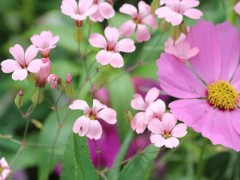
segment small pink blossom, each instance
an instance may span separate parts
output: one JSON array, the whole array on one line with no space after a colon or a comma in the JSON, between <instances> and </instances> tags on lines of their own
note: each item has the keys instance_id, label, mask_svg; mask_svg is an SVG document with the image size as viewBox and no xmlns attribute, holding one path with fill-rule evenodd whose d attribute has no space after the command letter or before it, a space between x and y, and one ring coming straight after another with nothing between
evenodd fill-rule
<instances>
[{"instance_id":1,"label":"small pink blossom","mask_svg":"<svg viewBox=\"0 0 240 180\"><path fill-rule=\"evenodd\" d=\"M17 80L24 80L27 76L29 71L30 72L35 73L39 71L40 68L41 60L37 59L33 59L37 56L38 50L33 45L29 46L25 53L24 52L23 47L18 44L15 45L9 49L10 53L11 53L15 60L11 59L8 59L1 62L2 70L5 73L13 73L12 75L12 79L16 81Z\"/></svg>"},{"instance_id":2,"label":"small pink blossom","mask_svg":"<svg viewBox=\"0 0 240 180\"><path fill-rule=\"evenodd\" d=\"M66 78L66 82L67 84L71 84L72 82L72 77L71 73L67 73Z\"/></svg>"},{"instance_id":3,"label":"small pink blossom","mask_svg":"<svg viewBox=\"0 0 240 180\"><path fill-rule=\"evenodd\" d=\"M52 89L57 89L58 85L60 81L59 75L58 77L56 74L51 74L47 77L47 81L50 85Z\"/></svg>"},{"instance_id":4,"label":"small pink blossom","mask_svg":"<svg viewBox=\"0 0 240 180\"><path fill-rule=\"evenodd\" d=\"M39 34L36 34L31 37L31 41L36 48L40 51L41 51L42 55L42 57L49 57L50 49L52 49L56 47L56 44L59 40L59 36L53 36L52 32L50 31L43 31Z\"/></svg>"},{"instance_id":5,"label":"small pink blossom","mask_svg":"<svg viewBox=\"0 0 240 180\"><path fill-rule=\"evenodd\" d=\"M154 119L149 123L148 128L152 133L150 137L151 142L157 147L161 147L164 146L168 148L173 148L178 146L179 144L179 140L176 138L179 138L184 137L187 133L186 128L187 130L187 127L184 123L176 124L177 122L176 118L171 114L169 113L164 113L161 119Z\"/></svg>"},{"instance_id":6,"label":"small pink blossom","mask_svg":"<svg viewBox=\"0 0 240 180\"><path fill-rule=\"evenodd\" d=\"M122 56L121 56L120 52L124 52L129 53L135 51L134 41L128 38L123 39L118 42L120 35L119 36L119 31L117 28L111 27L107 26L109 27L106 27L104 32L105 36L104 38L101 34L96 33L92 34L89 39L89 43L94 47L103 48L103 50L101 50L97 53L96 58L99 63L103 65L105 65L109 64L115 68L119 68L123 66L124 65L124 61Z\"/></svg>"},{"instance_id":7,"label":"small pink blossom","mask_svg":"<svg viewBox=\"0 0 240 180\"><path fill-rule=\"evenodd\" d=\"M39 87L44 87L47 81L48 77L50 74L51 67L51 63L49 59L50 58L42 58L39 72L36 73L36 82L37 80L36 85Z\"/></svg>"},{"instance_id":8,"label":"small pink blossom","mask_svg":"<svg viewBox=\"0 0 240 180\"><path fill-rule=\"evenodd\" d=\"M234 7L235 12L239 15L240 15L240 2L238 2Z\"/></svg>"},{"instance_id":9,"label":"small pink blossom","mask_svg":"<svg viewBox=\"0 0 240 180\"><path fill-rule=\"evenodd\" d=\"M127 3L122 6L119 11L122 13L129 15L133 18L132 19L127 21L120 26L119 30L121 35L129 37L130 36L134 33L135 29L136 31L136 38L137 42L140 42L147 41L150 39L151 35L149 30L148 27L149 26L155 29L157 26L156 20L155 16L151 14L151 7L143 1L140 1L138 4L138 10L132 5ZM139 9L139 13L138 11Z\"/></svg>"},{"instance_id":10,"label":"small pink blossom","mask_svg":"<svg viewBox=\"0 0 240 180\"><path fill-rule=\"evenodd\" d=\"M170 37L165 44L165 52L173 55L182 61L184 61L184 62L189 59L195 56L199 53L199 49L196 47L191 48L191 47L190 43L186 40L185 39L185 35L181 34L181 35L178 40L174 43L174 42Z\"/></svg>"},{"instance_id":11,"label":"small pink blossom","mask_svg":"<svg viewBox=\"0 0 240 180\"><path fill-rule=\"evenodd\" d=\"M62 2L61 9L62 13L69 16L74 19L77 23L77 25L81 26L81 22L87 18L89 16L95 13L97 9L97 7L95 6L93 6L93 0L79 0L78 5L76 1L77 0L63 0Z\"/></svg>"},{"instance_id":12,"label":"small pink blossom","mask_svg":"<svg viewBox=\"0 0 240 180\"><path fill-rule=\"evenodd\" d=\"M68 107L73 110L79 109L84 111L84 115L78 118L75 122L73 126L73 132L79 134L79 136L85 136L85 134L88 138L97 140L101 138L102 132L102 127L99 122L99 120L103 120L108 123L111 124L115 124L117 120L116 117L116 111L110 108L109 108L105 105L101 104L98 100L94 99L93 102L93 106L91 109L88 105L84 100L76 100Z\"/></svg>"},{"instance_id":13,"label":"small pink blossom","mask_svg":"<svg viewBox=\"0 0 240 180\"><path fill-rule=\"evenodd\" d=\"M174 26L181 24L181 23L183 20L183 15L184 15L192 19L200 19L201 15L202 17L202 13L200 10L193 8L196 7L199 5L199 1L197 0L170 0L168 1L163 1L165 2L165 6L158 8L155 12L156 15L158 15L158 18L165 18L166 21L170 23Z\"/></svg>"},{"instance_id":14,"label":"small pink blossom","mask_svg":"<svg viewBox=\"0 0 240 180\"><path fill-rule=\"evenodd\" d=\"M90 15L90 19L95 22L101 22L105 19L109 19L113 17L115 14L115 12L112 5L107 2L106 2L102 0L94 0L93 5L95 8L96 6L96 12L94 14Z\"/></svg>"},{"instance_id":15,"label":"small pink blossom","mask_svg":"<svg viewBox=\"0 0 240 180\"><path fill-rule=\"evenodd\" d=\"M7 162L4 157L2 159L1 157L0 164L0 180L3 180L8 179L6 178L10 175L11 171L9 166Z\"/></svg>"}]
</instances>

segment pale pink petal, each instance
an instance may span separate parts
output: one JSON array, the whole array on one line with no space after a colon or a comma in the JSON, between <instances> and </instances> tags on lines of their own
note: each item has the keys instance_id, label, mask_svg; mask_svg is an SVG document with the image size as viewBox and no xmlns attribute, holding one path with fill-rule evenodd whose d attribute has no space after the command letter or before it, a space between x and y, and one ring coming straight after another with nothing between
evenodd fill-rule
<instances>
[{"instance_id":1,"label":"pale pink petal","mask_svg":"<svg viewBox=\"0 0 240 180\"><path fill-rule=\"evenodd\" d=\"M199 5L199 1L197 0L182 0L181 4L183 5L185 9L191 8L195 7Z\"/></svg>"},{"instance_id":2,"label":"pale pink petal","mask_svg":"<svg viewBox=\"0 0 240 180\"><path fill-rule=\"evenodd\" d=\"M106 19L112 18L115 14L115 12L112 6L111 4L110 6L110 4L106 2L103 2L99 4L99 8L102 16Z\"/></svg>"},{"instance_id":3,"label":"pale pink petal","mask_svg":"<svg viewBox=\"0 0 240 180\"><path fill-rule=\"evenodd\" d=\"M27 65L37 56L38 50L34 45L30 45L32 46L29 46L25 53L25 61Z\"/></svg>"},{"instance_id":4,"label":"pale pink petal","mask_svg":"<svg viewBox=\"0 0 240 180\"><path fill-rule=\"evenodd\" d=\"M133 6L133 5L125 3L125 4L122 5L119 10L121 13L127 14L133 17L137 16L137 11L136 7Z\"/></svg>"},{"instance_id":5,"label":"pale pink petal","mask_svg":"<svg viewBox=\"0 0 240 180\"><path fill-rule=\"evenodd\" d=\"M64 0L62 1L61 10L63 14L71 16L71 15L76 13L78 8L77 5L77 4L76 0Z\"/></svg>"},{"instance_id":6,"label":"pale pink petal","mask_svg":"<svg viewBox=\"0 0 240 180\"><path fill-rule=\"evenodd\" d=\"M81 128L84 121L84 120L88 118L87 116L82 116L80 117L74 122L73 127L72 129L74 133L79 133L80 129Z\"/></svg>"},{"instance_id":7,"label":"pale pink petal","mask_svg":"<svg viewBox=\"0 0 240 180\"><path fill-rule=\"evenodd\" d=\"M171 23L172 26L176 26L180 24L181 24L181 23L183 20L183 15L173 11L171 11L165 18L166 21L170 23Z\"/></svg>"},{"instance_id":8,"label":"pale pink petal","mask_svg":"<svg viewBox=\"0 0 240 180\"><path fill-rule=\"evenodd\" d=\"M164 146L165 142L165 140L163 136L156 134L151 134L150 137L151 144L152 142L156 147L160 147Z\"/></svg>"},{"instance_id":9,"label":"pale pink petal","mask_svg":"<svg viewBox=\"0 0 240 180\"><path fill-rule=\"evenodd\" d=\"M162 116L162 121L161 121L163 125L164 129L165 130L169 132L171 131L176 124L177 123L177 119L172 115L174 114L168 113L164 113Z\"/></svg>"},{"instance_id":10,"label":"pale pink petal","mask_svg":"<svg viewBox=\"0 0 240 180\"><path fill-rule=\"evenodd\" d=\"M86 135L88 138L97 140L100 139L100 138L102 134L102 127L98 121L96 120L90 120L89 128L86 134Z\"/></svg>"},{"instance_id":11,"label":"pale pink petal","mask_svg":"<svg viewBox=\"0 0 240 180\"><path fill-rule=\"evenodd\" d=\"M79 134L79 136L85 136L87 133L90 127L90 121L93 121L91 120L86 116L81 116L81 117L77 119L77 122L76 120L73 126L73 130L74 132Z\"/></svg>"},{"instance_id":12,"label":"pale pink petal","mask_svg":"<svg viewBox=\"0 0 240 180\"><path fill-rule=\"evenodd\" d=\"M165 147L169 148L173 148L178 146L179 144L179 140L178 139L174 137L171 137L165 140Z\"/></svg>"},{"instance_id":13,"label":"pale pink petal","mask_svg":"<svg viewBox=\"0 0 240 180\"><path fill-rule=\"evenodd\" d=\"M139 94L134 94L134 99L131 100L131 107L136 110L144 110L145 108L145 103L141 95Z\"/></svg>"},{"instance_id":14,"label":"pale pink petal","mask_svg":"<svg viewBox=\"0 0 240 180\"><path fill-rule=\"evenodd\" d=\"M219 24L216 26L216 30L218 41L218 43L217 43L220 48L221 58L221 68L220 79L223 80L229 81L232 77L236 69L239 62L240 52L240 42L239 40L240 38L238 30L228 22L224 22L226 23Z\"/></svg>"},{"instance_id":15,"label":"pale pink petal","mask_svg":"<svg viewBox=\"0 0 240 180\"><path fill-rule=\"evenodd\" d=\"M235 12L240 15L240 2L238 2L234 7Z\"/></svg>"},{"instance_id":16,"label":"pale pink petal","mask_svg":"<svg viewBox=\"0 0 240 180\"><path fill-rule=\"evenodd\" d=\"M103 15L102 17L100 10L99 9L99 7L94 14L90 15L90 19L94 22L102 22L104 19Z\"/></svg>"},{"instance_id":17,"label":"pale pink petal","mask_svg":"<svg viewBox=\"0 0 240 180\"><path fill-rule=\"evenodd\" d=\"M150 104L151 103L157 99L160 94L159 88L158 90L155 86L154 88L151 88L146 95L145 99L146 103Z\"/></svg>"},{"instance_id":18,"label":"pale pink petal","mask_svg":"<svg viewBox=\"0 0 240 180\"><path fill-rule=\"evenodd\" d=\"M234 75L232 79L231 84L235 87L238 92L240 92L240 77L239 79L240 75L240 66L239 64Z\"/></svg>"},{"instance_id":19,"label":"pale pink petal","mask_svg":"<svg viewBox=\"0 0 240 180\"><path fill-rule=\"evenodd\" d=\"M200 19L200 18L203 14L200 10L196 9L187 9L183 14L188 17L192 19Z\"/></svg>"},{"instance_id":20,"label":"pale pink petal","mask_svg":"<svg viewBox=\"0 0 240 180\"><path fill-rule=\"evenodd\" d=\"M169 7L171 7L173 10L175 6L180 6L181 1L179 0L164 0L166 5Z\"/></svg>"},{"instance_id":21,"label":"pale pink petal","mask_svg":"<svg viewBox=\"0 0 240 180\"><path fill-rule=\"evenodd\" d=\"M82 14L86 12L84 11L87 11L93 4L93 0L79 0L78 6L79 10Z\"/></svg>"},{"instance_id":22,"label":"pale pink petal","mask_svg":"<svg viewBox=\"0 0 240 180\"><path fill-rule=\"evenodd\" d=\"M158 100L152 103L147 107L145 115L145 122L148 123L153 119L156 118L161 119L162 115L165 111L166 110L166 106L164 102L165 101L163 101L159 99Z\"/></svg>"},{"instance_id":23,"label":"pale pink petal","mask_svg":"<svg viewBox=\"0 0 240 180\"><path fill-rule=\"evenodd\" d=\"M143 1L139 1L138 6L139 13L141 17L143 17L149 14L150 14L151 8L150 6Z\"/></svg>"},{"instance_id":24,"label":"pale pink petal","mask_svg":"<svg viewBox=\"0 0 240 180\"><path fill-rule=\"evenodd\" d=\"M36 34L32 36L31 39L32 44L36 46L37 47L42 47L43 43L43 39L39 36L41 35Z\"/></svg>"},{"instance_id":25,"label":"pale pink petal","mask_svg":"<svg viewBox=\"0 0 240 180\"><path fill-rule=\"evenodd\" d=\"M70 109L75 110L79 109L84 111L85 113L88 109L89 111L89 107L86 101L82 100L74 100L76 101L72 101L74 102L70 105L69 106Z\"/></svg>"},{"instance_id":26,"label":"pale pink petal","mask_svg":"<svg viewBox=\"0 0 240 180\"><path fill-rule=\"evenodd\" d=\"M98 100L97 99L93 99L93 109L97 112L104 108L107 108L107 106L103 104Z\"/></svg>"},{"instance_id":27,"label":"pale pink petal","mask_svg":"<svg viewBox=\"0 0 240 180\"><path fill-rule=\"evenodd\" d=\"M16 81L16 80L20 80L20 81L25 79L27 77L28 73L26 69L17 69L13 72L12 77L12 79Z\"/></svg>"},{"instance_id":28,"label":"pale pink petal","mask_svg":"<svg viewBox=\"0 0 240 180\"><path fill-rule=\"evenodd\" d=\"M157 24L156 17L153 15L151 14L147 16L142 19L142 24L145 24L155 29L157 28Z\"/></svg>"},{"instance_id":29,"label":"pale pink petal","mask_svg":"<svg viewBox=\"0 0 240 180\"><path fill-rule=\"evenodd\" d=\"M163 6L165 7L161 7L157 9L156 9L155 13L158 17L159 18L164 18L170 13L171 13L172 10L167 6Z\"/></svg>"},{"instance_id":30,"label":"pale pink petal","mask_svg":"<svg viewBox=\"0 0 240 180\"><path fill-rule=\"evenodd\" d=\"M115 124L117 120L116 117L117 116L116 111L110 108L106 108L102 109L99 113L98 111L97 118L99 118L110 124Z\"/></svg>"},{"instance_id":31,"label":"pale pink petal","mask_svg":"<svg viewBox=\"0 0 240 180\"><path fill-rule=\"evenodd\" d=\"M143 24L139 24L137 25L136 38L137 42L141 42L150 40L151 37L150 32L147 26Z\"/></svg>"},{"instance_id":32,"label":"pale pink petal","mask_svg":"<svg viewBox=\"0 0 240 180\"><path fill-rule=\"evenodd\" d=\"M4 180L10 175L11 171L10 169L4 169L1 175L1 176L3 179Z\"/></svg>"},{"instance_id":33,"label":"pale pink petal","mask_svg":"<svg viewBox=\"0 0 240 180\"><path fill-rule=\"evenodd\" d=\"M134 44L134 41L133 40L128 38L123 38L125 39L120 40L117 44L115 48L115 51L120 52L124 52L129 53L134 52L136 48Z\"/></svg>"},{"instance_id":34,"label":"pale pink petal","mask_svg":"<svg viewBox=\"0 0 240 180\"><path fill-rule=\"evenodd\" d=\"M157 63L158 67L158 76L160 80L160 85L163 90L168 94L175 97L180 98L198 98L205 97L206 95L206 88L204 85L193 73L185 64L174 57L168 54L164 53L163 52L160 58Z\"/></svg>"},{"instance_id":35,"label":"pale pink petal","mask_svg":"<svg viewBox=\"0 0 240 180\"><path fill-rule=\"evenodd\" d=\"M162 135L164 134L164 129L165 131L163 123L158 119L155 118L156 119L152 119L154 120L150 121L148 125L148 129L153 133L159 134Z\"/></svg>"},{"instance_id":36,"label":"pale pink petal","mask_svg":"<svg viewBox=\"0 0 240 180\"><path fill-rule=\"evenodd\" d=\"M144 117L144 112L141 112L137 113L134 117L131 122L131 126L132 130L139 134L144 132L147 126L147 125L144 121L145 115Z\"/></svg>"},{"instance_id":37,"label":"pale pink petal","mask_svg":"<svg viewBox=\"0 0 240 180\"><path fill-rule=\"evenodd\" d=\"M91 34L91 35L88 40L91 45L95 47L101 48L105 48L107 46L107 42L105 38L100 34L96 33L95 33Z\"/></svg>"},{"instance_id":38,"label":"pale pink petal","mask_svg":"<svg viewBox=\"0 0 240 180\"><path fill-rule=\"evenodd\" d=\"M110 59L108 60L110 60L110 64L115 68L119 68L123 67L124 63L123 57L119 54L121 53L115 53L111 52L109 53L110 57L109 55Z\"/></svg>"},{"instance_id":39,"label":"pale pink petal","mask_svg":"<svg viewBox=\"0 0 240 180\"><path fill-rule=\"evenodd\" d=\"M128 37L132 35L134 33L136 26L136 22L135 24L133 20L129 20L125 22L120 26L119 31L122 37L123 36Z\"/></svg>"},{"instance_id":40,"label":"pale pink petal","mask_svg":"<svg viewBox=\"0 0 240 180\"><path fill-rule=\"evenodd\" d=\"M105 28L104 33L106 38L108 42L112 42L113 43L117 42L117 39L118 41L120 34L119 36L119 31L118 29L114 27L109 27L109 26Z\"/></svg>"},{"instance_id":41,"label":"pale pink petal","mask_svg":"<svg viewBox=\"0 0 240 180\"><path fill-rule=\"evenodd\" d=\"M207 83L209 84L218 80L219 80L221 69L221 62L223 61L221 55L221 51L218 38L218 34L216 32L216 28L213 23L202 21L204 20L199 20L197 24L193 27L191 28L189 34L188 32L187 40L191 45L193 47L197 47L199 48L199 52L196 56L192 57L190 63L199 76Z\"/></svg>"},{"instance_id":42,"label":"pale pink petal","mask_svg":"<svg viewBox=\"0 0 240 180\"><path fill-rule=\"evenodd\" d=\"M10 52L15 59L18 63L20 65L25 66L26 64L24 58L25 57L23 47L18 44L15 45L9 49Z\"/></svg>"},{"instance_id":43,"label":"pale pink petal","mask_svg":"<svg viewBox=\"0 0 240 180\"><path fill-rule=\"evenodd\" d=\"M110 60L111 60L109 56L111 55L109 55L110 53L109 52L105 50L102 50L98 52L96 56L96 60L102 65L106 65L109 64Z\"/></svg>"},{"instance_id":44,"label":"pale pink petal","mask_svg":"<svg viewBox=\"0 0 240 180\"><path fill-rule=\"evenodd\" d=\"M9 166L5 158L3 158L5 157L1 158L0 163L2 167L9 167Z\"/></svg>"},{"instance_id":45,"label":"pale pink petal","mask_svg":"<svg viewBox=\"0 0 240 180\"><path fill-rule=\"evenodd\" d=\"M172 38L170 36L165 43L164 45L165 47L165 52L167 48L172 47L174 46L174 42Z\"/></svg>"},{"instance_id":46,"label":"pale pink petal","mask_svg":"<svg viewBox=\"0 0 240 180\"><path fill-rule=\"evenodd\" d=\"M60 39L60 37L58 36L54 36L51 40L49 46L52 47L56 45L56 44Z\"/></svg>"},{"instance_id":47,"label":"pale pink petal","mask_svg":"<svg viewBox=\"0 0 240 180\"><path fill-rule=\"evenodd\" d=\"M193 47L195 48L190 49L186 57L187 60L188 58L188 60L195 56L199 53L199 49L197 47Z\"/></svg>"},{"instance_id":48,"label":"pale pink petal","mask_svg":"<svg viewBox=\"0 0 240 180\"><path fill-rule=\"evenodd\" d=\"M33 73L37 73L39 71L42 64L42 60L40 59L34 59L36 60L32 60L29 64L27 68L28 71Z\"/></svg>"},{"instance_id":49,"label":"pale pink petal","mask_svg":"<svg viewBox=\"0 0 240 180\"><path fill-rule=\"evenodd\" d=\"M10 73L18 69L21 69L21 67L16 61L11 59L8 59L1 62L1 64L2 67L1 68L4 73Z\"/></svg>"},{"instance_id":50,"label":"pale pink petal","mask_svg":"<svg viewBox=\"0 0 240 180\"><path fill-rule=\"evenodd\" d=\"M171 136L173 136L179 138L184 137L187 133L186 128L187 130L187 126L185 124L181 123L179 124L178 124L173 128L171 132Z\"/></svg>"},{"instance_id":51,"label":"pale pink petal","mask_svg":"<svg viewBox=\"0 0 240 180\"><path fill-rule=\"evenodd\" d=\"M97 11L97 7L96 6L92 6L90 7L84 12L84 16L89 16L93 14Z\"/></svg>"},{"instance_id":52,"label":"pale pink petal","mask_svg":"<svg viewBox=\"0 0 240 180\"><path fill-rule=\"evenodd\" d=\"M71 17L72 18L75 20L80 20L81 21L86 19L86 16L84 15L76 14L72 14Z\"/></svg>"}]
</instances>

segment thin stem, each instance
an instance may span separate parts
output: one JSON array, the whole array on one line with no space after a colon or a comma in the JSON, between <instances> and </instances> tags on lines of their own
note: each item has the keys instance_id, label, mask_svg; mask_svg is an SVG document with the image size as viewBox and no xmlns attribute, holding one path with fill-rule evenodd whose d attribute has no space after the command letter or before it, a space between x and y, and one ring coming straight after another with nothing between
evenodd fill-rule
<instances>
[{"instance_id":1,"label":"thin stem","mask_svg":"<svg viewBox=\"0 0 240 180\"><path fill-rule=\"evenodd\" d=\"M205 148L205 144L206 144L204 140L203 141L201 146L201 150L199 158L199 162L197 170L197 176L196 180L201 180L202 178L203 171L204 167L204 158Z\"/></svg>"}]
</instances>

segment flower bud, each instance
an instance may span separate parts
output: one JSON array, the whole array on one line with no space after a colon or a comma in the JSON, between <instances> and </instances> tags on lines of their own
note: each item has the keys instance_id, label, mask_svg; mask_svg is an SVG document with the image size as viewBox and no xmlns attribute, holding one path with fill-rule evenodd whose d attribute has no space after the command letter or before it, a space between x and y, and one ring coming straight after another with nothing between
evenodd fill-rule
<instances>
[{"instance_id":1,"label":"flower bud","mask_svg":"<svg viewBox=\"0 0 240 180\"><path fill-rule=\"evenodd\" d=\"M69 72L66 77L66 84L65 91L66 95L70 98L73 98L74 96L74 91L72 85L72 76Z\"/></svg>"},{"instance_id":2,"label":"flower bud","mask_svg":"<svg viewBox=\"0 0 240 180\"><path fill-rule=\"evenodd\" d=\"M132 111L126 110L125 113L126 118L128 123L130 124L133 118L133 116L131 112Z\"/></svg>"},{"instance_id":3,"label":"flower bud","mask_svg":"<svg viewBox=\"0 0 240 180\"><path fill-rule=\"evenodd\" d=\"M50 74L47 79L47 81L50 85L52 89L57 89L58 87L59 82L60 84L61 79L55 74Z\"/></svg>"},{"instance_id":4,"label":"flower bud","mask_svg":"<svg viewBox=\"0 0 240 180\"><path fill-rule=\"evenodd\" d=\"M33 94L31 99L34 104L36 104L36 105L41 103L44 99L44 88L40 87L36 87Z\"/></svg>"},{"instance_id":5,"label":"flower bud","mask_svg":"<svg viewBox=\"0 0 240 180\"><path fill-rule=\"evenodd\" d=\"M19 90L16 96L14 101L16 106L19 108L21 107L23 103L23 99L22 98L24 94L25 93L21 90Z\"/></svg>"}]
</instances>

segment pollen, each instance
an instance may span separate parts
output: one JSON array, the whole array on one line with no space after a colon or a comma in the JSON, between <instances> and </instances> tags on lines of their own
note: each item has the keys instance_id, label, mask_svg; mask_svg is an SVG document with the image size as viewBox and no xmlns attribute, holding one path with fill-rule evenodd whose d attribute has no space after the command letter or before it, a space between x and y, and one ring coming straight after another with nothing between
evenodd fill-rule
<instances>
[{"instance_id":1,"label":"pollen","mask_svg":"<svg viewBox=\"0 0 240 180\"><path fill-rule=\"evenodd\" d=\"M220 80L218 81L213 83L209 85L208 84L207 93L207 98L209 103L216 108L218 108L222 110L231 110L235 108L236 108L238 101L238 93L236 89L228 82L226 81Z\"/></svg>"}]
</instances>

